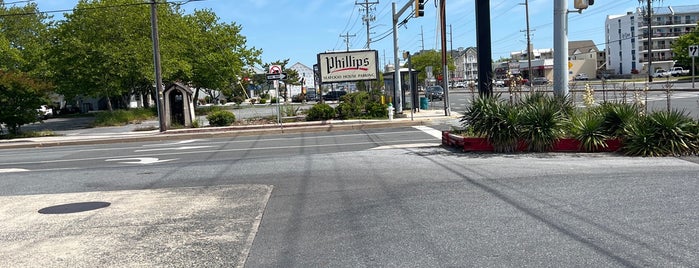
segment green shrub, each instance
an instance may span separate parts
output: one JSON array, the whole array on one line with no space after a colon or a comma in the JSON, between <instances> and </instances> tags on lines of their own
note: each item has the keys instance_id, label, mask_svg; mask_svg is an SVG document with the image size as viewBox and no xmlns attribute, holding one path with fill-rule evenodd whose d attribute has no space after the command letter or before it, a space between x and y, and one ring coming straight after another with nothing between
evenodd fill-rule
<instances>
[{"instance_id":1,"label":"green shrub","mask_svg":"<svg viewBox=\"0 0 699 268\"><path fill-rule=\"evenodd\" d=\"M236 95L236 96L231 97L231 102L232 100L235 104L239 105L242 104L245 100L246 99L242 96L240 96Z\"/></svg>"},{"instance_id":2,"label":"green shrub","mask_svg":"<svg viewBox=\"0 0 699 268\"><path fill-rule=\"evenodd\" d=\"M642 116L625 126L624 133L624 144L623 148L624 154L638 156L678 156L696 154L699 150L699 142L697 134L697 122L682 112L674 110L670 112L664 111L657 111L645 116Z\"/></svg>"},{"instance_id":3,"label":"green shrub","mask_svg":"<svg viewBox=\"0 0 699 268\"><path fill-rule=\"evenodd\" d=\"M496 152L513 152L517 147L519 136L519 121L520 114L518 109L511 105L499 99L499 96L477 98L467 110L461 120L464 128L472 129L476 135L486 137L493 146Z\"/></svg>"},{"instance_id":4,"label":"green shrub","mask_svg":"<svg viewBox=\"0 0 699 268\"><path fill-rule=\"evenodd\" d=\"M387 108L388 108L387 104L381 104L378 98L374 98L367 92L362 91L348 94L341 97L341 101L337 108L337 116L342 119L363 118L388 118Z\"/></svg>"},{"instance_id":5,"label":"green shrub","mask_svg":"<svg viewBox=\"0 0 699 268\"><path fill-rule=\"evenodd\" d=\"M206 118L209 122L209 125L214 126L228 126L235 122L235 116L232 112L223 110L219 110L221 111L215 111L211 113L208 114Z\"/></svg>"},{"instance_id":6,"label":"green shrub","mask_svg":"<svg viewBox=\"0 0 699 268\"><path fill-rule=\"evenodd\" d=\"M157 117L157 112L155 108L136 108L138 109L120 110L116 110L111 112L107 111L99 112L95 114L95 121L93 122L93 126L116 126L125 125L131 123L137 123Z\"/></svg>"},{"instance_id":7,"label":"green shrub","mask_svg":"<svg viewBox=\"0 0 699 268\"><path fill-rule=\"evenodd\" d=\"M598 112L602 114L604 120L602 128L604 129L606 135L613 137L619 137L623 135L623 130L628 123L632 122L640 116L637 108L634 104L606 102L601 105Z\"/></svg>"},{"instance_id":8,"label":"green shrub","mask_svg":"<svg viewBox=\"0 0 699 268\"><path fill-rule=\"evenodd\" d=\"M260 105L261 104L266 104L267 100L268 99L262 98L259 100Z\"/></svg>"},{"instance_id":9,"label":"green shrub","mask_svg":"<svg viewBox=\"0 0 699 268\"><path fill-rule=\"evenodd\" d=\"M200 106L195 109L195 114L198 115L207 115L213 112L218 111L222 111L225 109L223 108L224 107L211 105L212 106Z\"/></svg>"},{"instance_id":10,"label":"green shrub","mask_svg":"<svg viewBox=\"0 0 699 268\"><path fill-rule=\"evenodd\" d=\"M520 125L519 130L520 136L527 144L530 151L542 152L550 150L555 142L565 136L565 128L567 119L564 114L566 110L565 100L544 95L538 95L534 94L535 98L525 99L523 103L519 105L521 113L518 122Z\"/></svg>"},{"instance_id":11,"label":"green shrub","mask_svg":"<svg viewBox=\"0 0 699 268\"><path fill-rule=\"evenodd\" d=\"M366 113L367 117L372 118L387 118L388 116L388 112L387 110L388 106L387 104L383 104L379 102L371 102L367 104Z\"/></svg>"},{"instance_id":12,"label":"green shrub","mask_svg":"<svg viewBox=\"0 0 699 268\"><path fill-rule=\"evenodd\" d=\"M319 103L314 105L307 111L306 120L308 121L312 121L327 120L331 119L335 117L335 109L329 105L324 103Z\"/></svg>"},{"instance_id":13,"label":"green shrub","mask_svg":"<svg viewBox=\"0 0 699 268\"><path fill-rule=\"evenodd\" d=\"M581 149L590 152L599 150L607 147L606 140L610 138L603 129L604 118L600 113L589 111L573 115L570 121L569 130L571 135L580 142Z\"/></svg>"}]
</instances>

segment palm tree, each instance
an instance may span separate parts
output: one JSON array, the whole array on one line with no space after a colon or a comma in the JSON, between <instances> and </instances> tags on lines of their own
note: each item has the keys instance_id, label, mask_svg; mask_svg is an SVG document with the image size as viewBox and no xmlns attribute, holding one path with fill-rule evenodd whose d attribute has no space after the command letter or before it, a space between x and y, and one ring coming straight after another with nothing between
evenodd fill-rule
<instances>
[{"instance_id":1,"label":"palm tree","mask_svg":"<svg viewBox=\"0 0 699 268\"><path fill-rule=\"evenodd\" d=\"M657 1L662 2L662 0L638 0L639 4L643 4L645 2L647 5L646 17L647 21L648 41L648 69L647 67L648 75L648 82L652 82L653 76L652 78L653 73L652 66L652 9L652 2Z\"/></svg>"}]
</instances>

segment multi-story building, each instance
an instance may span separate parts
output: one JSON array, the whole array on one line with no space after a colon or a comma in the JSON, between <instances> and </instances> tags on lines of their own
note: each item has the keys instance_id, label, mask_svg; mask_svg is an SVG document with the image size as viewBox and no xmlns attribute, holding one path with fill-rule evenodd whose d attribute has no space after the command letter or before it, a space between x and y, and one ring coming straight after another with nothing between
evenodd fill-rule
<instances>
[{"instance_id":1,"label":"multi-story building","mask_svg":"<svg viewBox=\"0 0 699 268\"><path fill-rule=\"evenodd\" d=\"M458 50L454 50L450 51L452 58L454 59L455 69L452 75L452 82L471 81L477 80L478 76L477 48L473 47L469 47L467 48L458 48Z\"/></svg>"},{"instance_id":2,"label":"multi-story building","mask_svg":"<svg viewBox=\"0 0 699 268\"><path fill-rule=\"evenodd\" d=\"M624 15L608 15L605 23L606 57L606 67L618 74L643 73L648 73L660 68L669 69L674 65L673 55L671 47L673 42L682 35L688 33L697 26L699 15L699 5L689 5L687 6L672 6L658 7L653 9L651 21L652 32L651 37L652 44L648 44L649 34L644 9L638 8L632 12L628 12ZM652 70L647 67L650 58L652 62Z\"/></svg>"}]
</instances>

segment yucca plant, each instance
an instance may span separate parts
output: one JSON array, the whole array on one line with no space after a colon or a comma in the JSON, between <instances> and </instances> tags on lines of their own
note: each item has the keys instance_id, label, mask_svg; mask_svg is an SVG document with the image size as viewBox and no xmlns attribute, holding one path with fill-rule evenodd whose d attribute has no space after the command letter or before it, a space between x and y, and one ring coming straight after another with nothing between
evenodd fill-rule
<instances>
[{"instance_id":1,"label":"yucca plant","mask_svg":"<svg viewBox=\"0 0 699 268\"><path fill-rule=\"evenodd\" d=\"M611 137L619 137L623 134L623 130L626 125L640 116L638 109L634 104L611 102L603 102L599 108L599 111L602 115L604 119L603 128L606 134Z\"/></svg>"},{"instance_id":2,"label":"yucca plant","mask_svg":"<svg viewBox=\"0 0 699 268\"><path fill-rule=\"evenodd\" d=\"M515 107L499 99L499 95L492 97L480 97L474 100L460 121L464 128L472 129L473 133L479 136L487 138L494 148L495 152L512 152L516 149L519 136L518 127L519 112Z\"/></svg>"},{"instance_id":3,"label":"yucca plant","mask_svg":"<svg viewBox=\"0 0 699 268\"><path fill-rule=\"evenodd\" d=\"M520 136L527 144L529 150L539 152L548 151L556 141L564 137L565 133L566 120L564 99L560 99L546 95L537 95L536 93L532 95L532 98L525 99L520 106L522 111L519 122L520 126Z\"/></svg>"},{"instance_id":4,"label":"yucca plant","mask_svg":"<svg viewBox=\"0 0 699 268\"><path fill-rule=\"evenodd\" d=\"M699 149L699 143L697 133L697 123L683 112L675 110L671 111L660 111L654 112L646 116L642 116L635 120L624 129L624 145L623 149L625 154L639 156L678 156L683 155L696 154Z\"/></svg>"},{"instance_id":5,"label":"yucca plant","mask_svg":"<svg viewBox=\"0 0 699 268\"><path fill-rule=\"evenodd\" d=\"M569 129L570 133L576 140L580 141L580 148L588 152L592 152L609 147L605 141L610 138L603 129L604 117L600 114L596 112L587 110L587 112L579 113L573 115L570 120Z\"/></svg>"}]
</instances>

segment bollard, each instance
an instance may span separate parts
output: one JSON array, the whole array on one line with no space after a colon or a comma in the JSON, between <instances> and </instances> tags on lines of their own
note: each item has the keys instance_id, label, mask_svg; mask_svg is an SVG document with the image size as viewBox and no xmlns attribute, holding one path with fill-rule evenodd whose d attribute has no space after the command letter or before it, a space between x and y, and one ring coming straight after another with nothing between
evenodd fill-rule
<instances>
[{"instance_id":1,"label":"bollard","mask_svg":"<svg viewBox=\"0 0 699 268\"><path fill-rule=\"evenodd\" d=\"M393 119L393 114L395 109L393 108L392 103L389 103L388 106L387 110L388 112L389 121L392 121Z\"/></svg>"}]
</instances>

